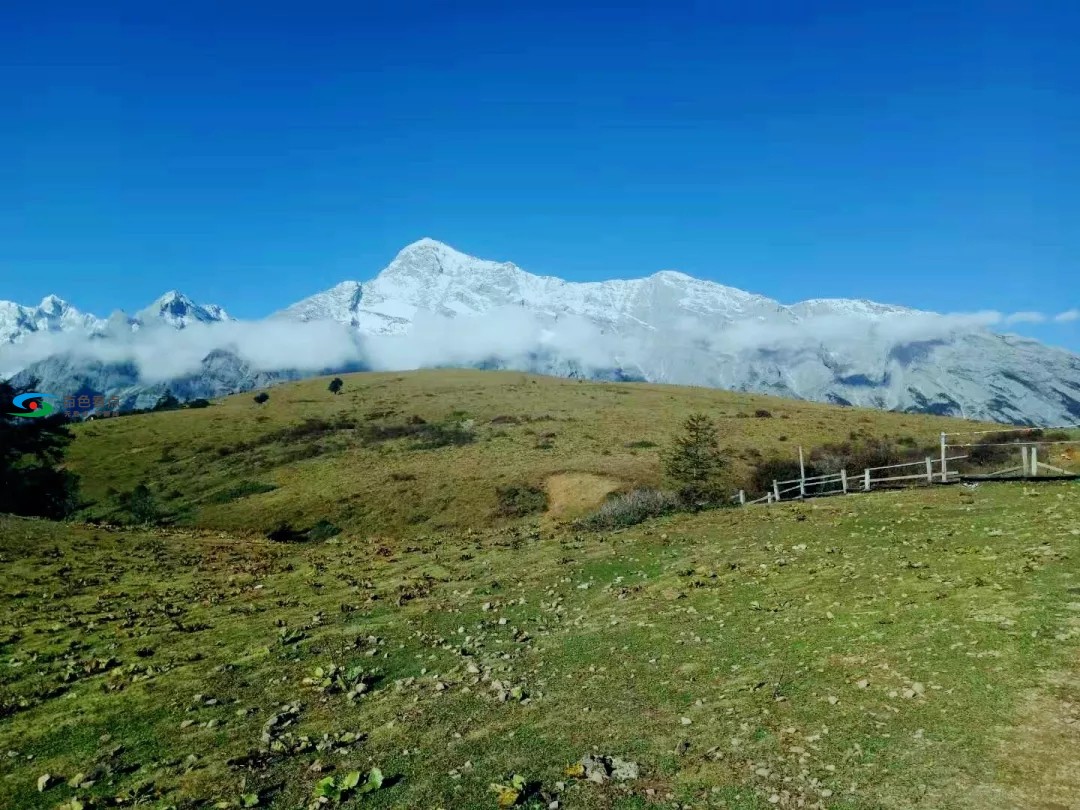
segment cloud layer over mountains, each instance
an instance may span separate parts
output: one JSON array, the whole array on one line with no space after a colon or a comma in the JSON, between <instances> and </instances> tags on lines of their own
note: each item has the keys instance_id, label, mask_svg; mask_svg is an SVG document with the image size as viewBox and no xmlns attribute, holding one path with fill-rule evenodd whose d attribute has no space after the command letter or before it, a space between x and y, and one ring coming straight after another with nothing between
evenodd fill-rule
<instances>
[{"instance_id":1,"label":"cloud layer over mountains","mask_svg":"<svg viewBox=\"0 0 1080 810\"><path fill-rule=\"evenodd\" d=\"M631 363L647 347L616 339L587 318L571 315L552 319L506 305L487 311L482 318L456 318L420 310L407 334L364 335L344 324L330 320L297 321L278 316L256 321L229 320L191 323L178 330L163 324L150 324L136 330L114 328L95 333L82 329L32 332L19 342L0 347L0 368L16 371L58 354L109 364L133 364L145 382L162 382L196 372L204 358L216 349L233 353L258 371L292 370L307 373L359 365L375 370L405 370L442 366L470 365L497 358L511 365L538 351L548 351L590 370L609 367L618 360ZM696 345L729 355L800 348L865 339L870 334L883 342L894 343L947 339L961 333L1017 322L1016 317L990 312L945 315L912 311L891 313L874 321L851 314L816 315L791 323L740 321L719 328L702 318L686 315L670 329L678 345Z\"/></svg>"},{"instance_id":2,"label":"cloud layer over mountains","mask_svg":"<svg viewBox=\"0 0 1080 810\"><path fill-rule=\"evenodd\" d=\"M994 332L1019 323L1070 323L1080 317L1075 309L1051 316L1028 312L936 314L864 301L816 300L790 305L666 270L644 279L577 284L530 274L511 264L472 258L430 239L409 246L369 283L346 282L259 321L236 321L217 306L200 306L173 291L130 318L118 312L106 321L81 313L53 296L34 309L0 301L0 342L0 372L38 378L44 390L120 387L130 406L144 406L174 380L188 396L214 395L300 375L346 369L401 370L442 366L475 366L712 386L900 410L919 410L1013 421L1080 421L1080 357L1024 338Z\"/></svg>"}]
</instances>

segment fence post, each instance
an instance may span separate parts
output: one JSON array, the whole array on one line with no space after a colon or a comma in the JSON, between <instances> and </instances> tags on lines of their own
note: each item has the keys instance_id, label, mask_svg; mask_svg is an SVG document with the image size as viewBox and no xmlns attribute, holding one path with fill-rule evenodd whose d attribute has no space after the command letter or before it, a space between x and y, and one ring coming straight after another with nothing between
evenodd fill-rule
<instances>
[{"instance_id":1,"label":"fence post","mask_svg":"<svg viewBox=\"0 0 1080 810\"><path fill-rule=\"evenodd\" d=\"M842 469L840 473L843 493L846 494L848 493L848 481L846 469Z\"/></svg>"},{"instance_id":2,"label":"fence post","mask_svg":"<svg viewBox=\"0 0 1080 810\"><path fill-rule=\"evenodd\" d=\"M947 434L943 431L940 436L940 448L941 470L941 483L947 483L948 472L947 471Z\"/></svg>"},{"instance_id":3,"label":"fence post","mask_svg":"<svg viewBox=\"0 0 1080 810\"><path fill-rule=\"evenodd\" d=\"M864 471L864 491L868 493L871 489L871 469L867 467Z\"/></svg>"},{"instance_id":4,"label":"fence post","mask_svg":"<svg viewBox=\"0 0 1080 810\"><path fill-rule=\"evenodd\" d=\"M1029 448L1025 445L1021 446L1022 474L1024 476L1028 476L1030 467L1029 456Z\"/></svg>"},{"instance_id":5,"label":"fence post","mask_svg":"<svg viewBox=\"0 0 1080 810\"><path fill-rule=\"evenodd\" d=\"M773 487L774 499L777 501L781 500L779 486L778 482L774 478Z\"/></svg>"},{"instance_id":6,"label":"fence post","mask_svg":"<svg viewBox=\"0 0 1080 810\"><path fill-rule=\"evenodd\" d=\"M1038 476L1038 450L1037 446L1032 446L1030 459L1031 463L1031 476L1034 477Z\"/></svg>"},{"instance_id":7,"label":"fence post","mask_svg":"<svg viewBox=\"0 0 1080 810\"><path fill-rule=\"evenodd\" d=\"M740 505L746 506L746 495L744 490L740 489L738 495Z\"/></svg>"},{"instance_id":8,"label":"fence post","mask_svg":"<svg viewBox=\"0 0 1080 810\"><path fill-rule=\"evenodd\" d=\"M799 446L800 479L800 497L805 499L806 493L806 479L804 459L802 446Z\"/></svg>"},{"instance_id":9,"label":"fence post","mask_svg":"<svg viewBox=\"0 0 1080 810\"><path fill-rule=\"evenodd\" d=\"M772 492L768 492L766 498L767 496L767 504L771 505L773 502L773 494Z\"/></svg>"},{"instance_id":10,"label":"fence post","mask_svg":"<svg viewBox=\"0 0 1080 810\"><path fill-rule=\"evenodd\" d=\"M933 483L933 457L927 457L926 461L927 479L928 483Z\"/></svg>"}]
</instances>

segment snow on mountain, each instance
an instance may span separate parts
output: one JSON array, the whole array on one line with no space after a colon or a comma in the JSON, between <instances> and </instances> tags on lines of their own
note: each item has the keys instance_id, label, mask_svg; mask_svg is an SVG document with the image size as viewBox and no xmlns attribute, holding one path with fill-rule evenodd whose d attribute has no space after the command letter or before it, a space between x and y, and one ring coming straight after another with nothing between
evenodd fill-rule
<instances>
[{"instance_id":1,"label":"snow on mountain","mask_svg":"<svg viewBox=\"0 0 1080 810\"><path fill-rule=\"evenodd\" d=\"M297 360L305 360L308 374L322 362L336 370L463 365L487 368L510 368L563 375L700 385L893 410L936 413L1020 423L1056 424L1080 421L1080 356L1027 339L990 331L978 316L946 316L862 300L816 299L791 305L669 270L643 278L581 283L531 274L511 263L473 258L435 240L423 239L406 247L371 282L345 281L256 323L235 322L218 306L198 305L174 290L132 317L116 312L107 322L81 313L52 296L33 309L0 301L0 369L4 368L4 343L16 343L35 332L84 331L98 338L87 343L97 364L71 356L49 356L24 370L62 391L75 384L103 391L122 390L127 401L142 404L163 389L162 380L146 381L135 366L140 352L104 351L105 347L140 339L145 328L158 323L195 338L204 364L170 382L179 396L209 396L298 376ZM322 329L335 323L347 328L336 333ZM342 349L329 360L328 345Z\"/></svg>"},{"instance_id":2,"label":"snow on mountain","mask_svg":"<svg viewBox=\"0 0 1080 810\"><path fill-rule=\"evenodd\" d=\"M55 295L48 295L35 307L21 306L13 302L0 301L0 345L7 343L15 343L36 332L58 332L78 330L94 331L103 326L104 322L92 315L82 313Z\"/></svg>"},{"instance_id":3,"label":"snow on mountain","mask_svg":"<svg viewBox=\"0 0 1080 810\"><path fill-rule=\"evenodd\" d=\"M418 318L432 314L453 319L479 319L512 306L552 324L569 315L584 318L612 342L608 368L651 381L710 386L895 410L939 413L1009 422L1056 423L1080 421L1080 357L1033 341L988 331L974 322L863 300L815 299L788 306L768 298L667 270L642 279L579 283L527 273L512 263L475 259L429 238L408 245L371 283L348 282L348 296L340 295L343 285L309 298L280 314L285 317L332 318L367 335L410 335ZM559 368L532 365L531 371L555 371Z\"/></svg>"},{"instance_id":4,"label":"snow on mountain","mask_svg":"<svg viewBox=\"0 0 1080 810\"><path fill-rule=\"evenodd\" d=\"M177 329L182 329L195 322L210 323L232 319L221 306L213 305L199 305L180 292L173 290L164 294L147 307L136 314L136 320L144 325L160 322Z\"/></svg>"},{"instance_id":5,"label":"snow on mountain","mask_svg":"<svg viewBox=\"0 0 1080 810\"><path fill-rule=\"evenodd\" d=\"M133 329L159 323L181 329L194 322L211 323L232 319L222 307L215 305L199 305L180 292L174 290L166 293L132 317L118 311L107 319L83 313L55 295L49 295L36 307L23 306L9 301L0 301L0 345L18 343L34 333L85 333L89 335L98 335L122 325Z\"/></svg>"}]
</instances>

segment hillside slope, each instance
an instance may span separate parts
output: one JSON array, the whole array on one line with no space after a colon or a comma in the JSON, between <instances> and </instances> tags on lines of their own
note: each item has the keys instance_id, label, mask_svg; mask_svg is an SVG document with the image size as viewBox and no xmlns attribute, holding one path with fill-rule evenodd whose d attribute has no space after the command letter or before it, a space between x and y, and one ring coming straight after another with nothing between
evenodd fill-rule
<instances>
[{"instance_id":1,"label":"hillside slope","mask_svg":"<svg viewBox=\"0 0 1080 810\"><path fill-rule=\"evenodd\" d=\"M707 389L631 383L607 384L501 372L446 370L399 374L369 373L345 375L342 394L329 394L325 377L271 387L269 401L260 407L249 394L228 397L207 408L106 419L78 425L67 464L82 477L84 494L94 502L86 515L109 519L115 512L115 494L146 483L176 523L240 531L267 531L285 522L302 529L325 519L349 533L421 534L442 529L478 528L502 523L498 488L519 485L547 489L557 518L570 519L594 506L608 491L660 483L660 453L687 414L702 410L716 419L731 460L733 490L751 463L776 454L794 460L800 442L807 447L867 436L905 438L911 445L934 445L939 432L976 425L949 418L888 413Z\"/></svg>"},{"instance_id":2,"label":"hillside slope","mask_svg":"<svg viewBox=\"0 0 1080 810\"><path fill-rule=\"evenodd\" d=\"M609 536L491 531L444 533L421 540L336 538L324 543L286 544L216 532L115 530L0 517L0 752L0 807L53 810L76 796L84 807L309 807L327 777L339 785L381 769L381 787L330 807L494 809L499 797L490 785L522 785L518 807L617 810L680 808L861 810L1071 808L1080 790L1075 754L1080 747L1080 528L1075 484L1037 487L944 488L677 516ZM585 756L620 758L619 779L596 762L595 783L575 763Z\"/></svg>"}]
</instances>

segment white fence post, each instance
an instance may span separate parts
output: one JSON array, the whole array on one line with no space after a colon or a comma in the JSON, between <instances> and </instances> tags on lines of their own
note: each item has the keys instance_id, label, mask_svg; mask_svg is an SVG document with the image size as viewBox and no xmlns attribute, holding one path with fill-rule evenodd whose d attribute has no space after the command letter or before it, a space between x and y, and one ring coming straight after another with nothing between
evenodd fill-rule
<instances>
[{"instance_id":1,"label":"white fence post","mask_svg":"<svg viewBox=\"0 0 1080 810\"><path fill-rule=\"evenodd\" d=\"M871 489L871 471L869 467L864 470L864 483L863 487L864 491L869 492Z\"/></svg>"},{"instance_id":2,"label":"white fence post","mask_svg":"<svg viewBox=\"0 0 1080 810\"><path fill-rule=\"evenodd\" d=\"M746 495L744 490L740 489L738 494L740 505L746 506Z\"/></svg>"},{"instance_id":3,"label":"white fence post","mask_svg":"<svg viewBox=\"0 0 1080 810\"><path fill-rule=\"evenodd\" d=\"M768 492L766 498L767 496L767 504L772 504L773 502L773 494L772 492Z\"/></svg>"},{"instance_id":4,"label":"white fence post","mask_svg":"<svg viewBox=\"0 0 1080 810\"><path fill-rule=\"evenodd\" d=\"M1031 476L1033 477L1038 476L1038 450L1037 446L1032 446L1030 459L1031 463Z\"/></svg>"},{"instance_id":5,"label":"white fence post","mask_svg":"<svg viewBox=\"0 0 1080 810\"><path fill-rule=\"evenodd\" d=\"M848 493L848 481L846 469L842 469L840 473L843 493L846 494Z\"/></svg>"},{"instance_id":6,"label":"white fence post","mask_svg":"<svg viewBox=\"0 0 1080 810\"><path fill-rule=\"evenodd\" d=\"M800 479L800 497L805 499L806 493L806 477L803 450L802 446L799 446Z\"/></svg>"},{"instance_id":7,"label":"white fence post","mask_svg":"<svg viewBox=\"0 0 1080 810\"><path fill-rule=\"evenodd\" d=\"M926 457L927 483L933 483L933 461L932 457Z\"/></svg>"},{"instance_id":8,"label":"white fence post","mask_svg":"<svg viewBox=\"0 0 1080 810\"><path fill-rule=\"evenodd\" d=\"M947 434L942 431L940 438L941 476L941 483L947 483L948 472L947 471Z\"/></svg>"},{"instance_id":9,"label":"white fence post","mask_svg":"<svg viewBox=\"0 0 1080 810\"><path fill-rule=\"evenodd\" d=\"M774 479L773 485L773 489L774 499L777 501L781 500L780 491L778 482Z\"/></svg>"},{"instance_id":10,"label":"white fence post","mask_svg":"<svg viewBox=\"0 0 1080 810\"><path fill-rule=\"evenodd\" d=\"M1021 468L1023 476L1028 476L1030 467L1029 456L1029 448L1025 445L1021 447L1021 462L1022 460Z\"/></svg>"}]
</instances>

